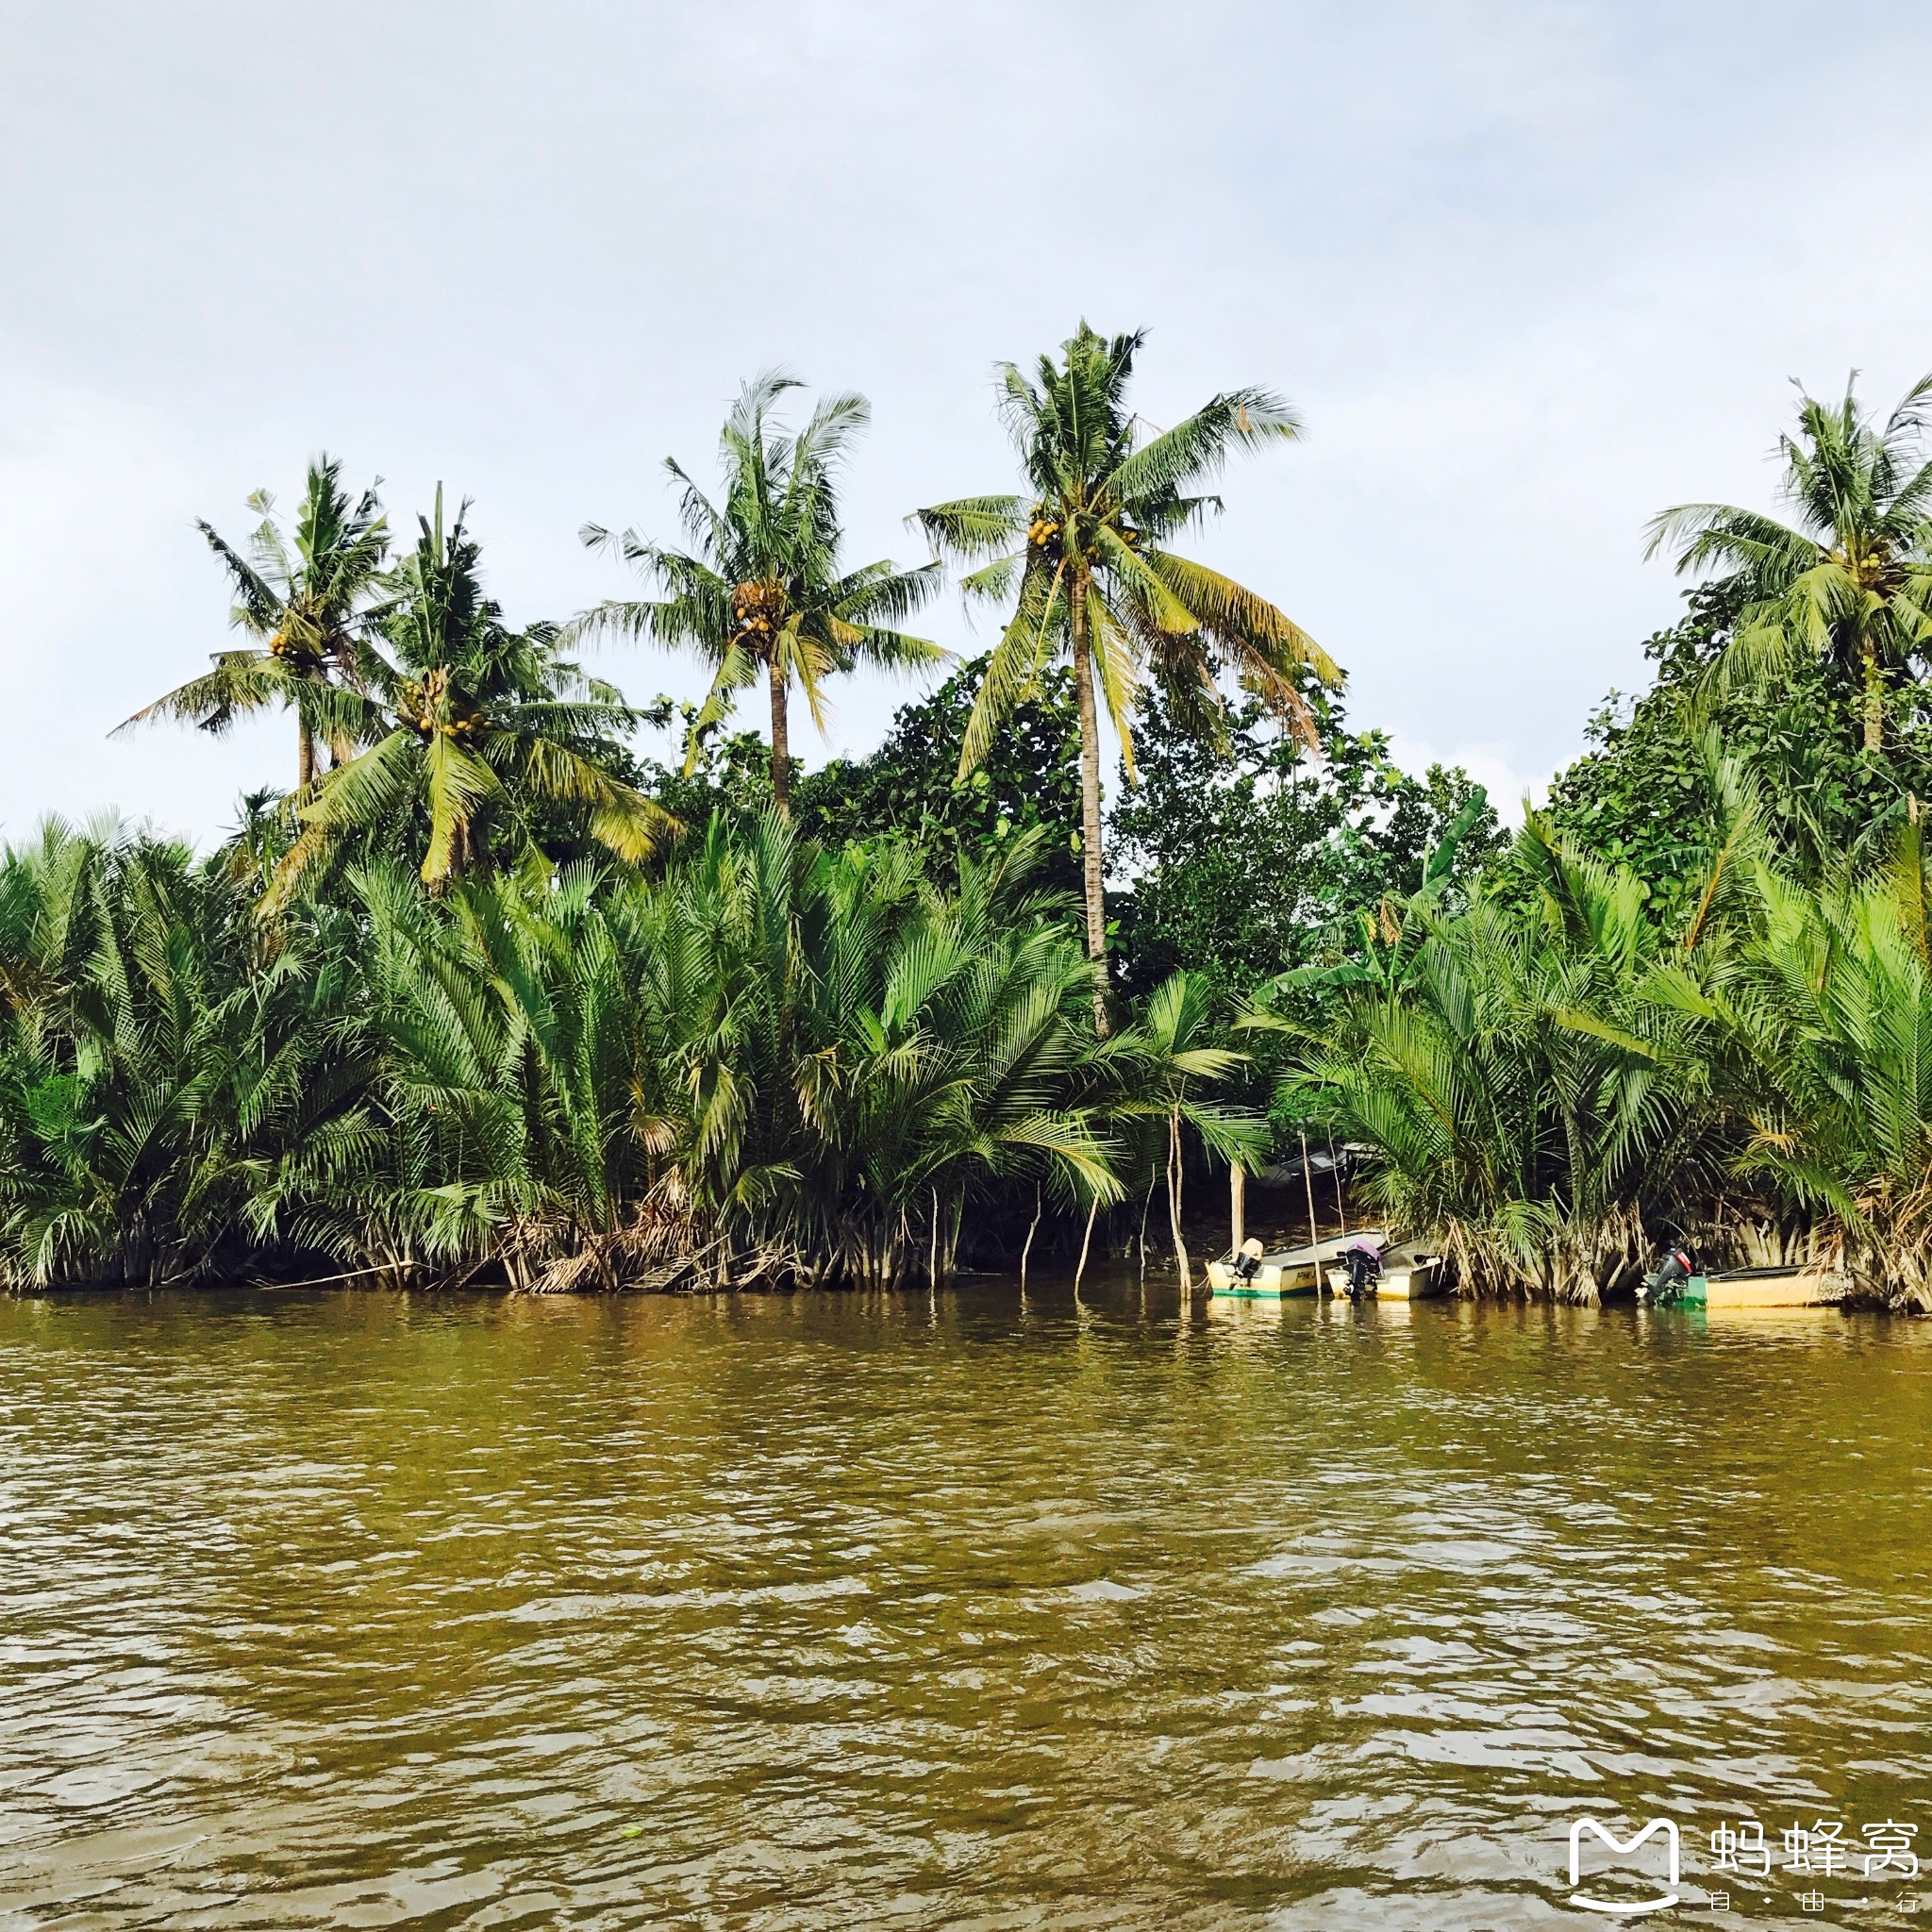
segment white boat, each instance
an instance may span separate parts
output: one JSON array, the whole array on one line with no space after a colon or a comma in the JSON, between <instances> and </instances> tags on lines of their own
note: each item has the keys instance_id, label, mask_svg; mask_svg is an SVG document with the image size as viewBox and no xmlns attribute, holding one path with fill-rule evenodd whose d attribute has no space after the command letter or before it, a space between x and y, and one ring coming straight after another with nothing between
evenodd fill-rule
<instances>
[{"instance_id":1,"label":"white boat","mask_svg":"<svg viewBox=\"0 0 1932 1932\"><path fill-rule=\"evenodd\" d=\"M1382 1274L1377 1281L1364 1290L1364 1297L1381 1300L1401 1301L1423 1298L1444 1291L1437 1272L1441 1257L1406 1246L1387 1252L1382 1258ZM1340 1297L1348 1295L1350 1284L1346 1267L1328 1266L1324 1272L1330 1293Z\"/></svg>"},{"instance_id":2,"label":"white boat","mask_svg":"<svg viewBox=\"0 0 1932 1932\"><path fill-rule=\"evenodd\" d=\"M1313 1245L1262 1253L1252 1274L1238 1280L1227 1261L1209 1261L1207 1271L1212 1294L1238 1299L1271 1299L1318 1293L1325 1265L1347 1247L1364 1239L1381 1244L1387 1236L1379 1229L1366 1229L1328 1239Z\"/></svg>"}]
</instances>

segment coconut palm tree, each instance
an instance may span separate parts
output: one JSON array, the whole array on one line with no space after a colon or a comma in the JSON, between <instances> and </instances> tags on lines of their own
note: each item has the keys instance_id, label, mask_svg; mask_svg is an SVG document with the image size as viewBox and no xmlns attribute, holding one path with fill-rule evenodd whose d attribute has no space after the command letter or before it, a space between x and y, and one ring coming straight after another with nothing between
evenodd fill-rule
<instances>
[{"instance_id":1,"label":"coconut palm tree","mask_svg":"<svg viewBox=\"0 0 1932 1932\"><path fill-rule=\"evenodd\" d=\"M1254 591L1167 548L1168 541L1221 507L1219 497L1190 492L1219 472L1233 450L1299 435L1299 421L1280 398L1256 388L1218 395L1172 429L1145 438L1124 397L1144 331L1104 340L1083 323L1058 362L1042 356L1033 381L1013 364L1001 364L1002 410L1022 459L1024 493L966 498L915 513L938 552L981 565L961 586L969 597L1013 603L1012 614L988 663L965 738L958 775L965 778L985 756L995 732L1059 653L1071 658L1080 721L1086 918L1096 1027L1106 1033L1106 941L1096 681L1132 774L1133 722L1141 685L1151 676L1181 718L1212 739L1225 730L1219 678L1230 671L1312 745L1314 725L1301 687L1307 675L1338 687L1341 673L1304 631Z\"/></svg>"},{"instance_id":2,"label":"coconut palm tree","mask_svg":"<svg viewBox=\"0 0 1932 1932\"><path fill-rule=\"evenodd\" d=\"M216 654L213 669L150 704L120 728L163 719L188 722L219 736L240 716L276 705L295 710L298 735L297 789L306 791L314 781L317 737L328 741L337 758L346 755L348 716L335 700L338 690L361 691L366 671L364 624L372 591L385 559L390 536L374 484L354 498L341 484L341 461L323 453L311 461L291 541L275 517L275 497L264 489L247 498L262 520L240 551L204 520L196 525L225 566L235 590L231 622L257 641L251 647Z\"/></svg>"},{"instance_id":3,"label":"coconut palm tree","mask_svg":"<svg viewBox=\"0 0 1932 1932\"><path fill-rule=\"evenodd\" d=\"M1780 491L1796 514L1796 527L1757 512L1724 504L1690 504L1664 510L1649 525L1646 557L1673 551L1679 574L1715 566L1735 573L1752 600L1713 673L1718 688L1767 681L1808 654L1833 658L1861 680L1864 691L1863 739L1868 753L1882 745L1886 692L1903 680L1932 637L1932 463L1923 459L1922 440L1932 400L1932 374L1921 378L1880 428L1857 403L1855 375L1836 407L1801 393L1797 434L1781 435L1778 450L1786 465Z\"/></svg>"},{"instance_id":4,"label":"coconut palm tree","mask_svg":"<svg viewBox=\"0 0 1932 1932\"><path fill-rule=\"evenodd\" d=\"M771 414L778 399L800 383L774 370L745 385L721 434L724 500L714 505L673 458L664 466L682 487L681 515L691 551L666 549L629 528L617 537L595 524L584 526L581 539L592 549L614 549L664 593L655 601L609 600L581 615L569 629L571 638L599 633L691 649L714 667L710 688L689 733L686 774L695 769L705 736L732 711L736 693L764 680L770 691L773 796L781 814L789 814L789 691L796 683L821 730L824 728L824 680L862 661L891 668L915 667L943 657L938 645L894 629L937 589L938 565L902 572L886 560L841 572L837 475L850 442L870 420L866 399L851 392L823 399L799 435L788 435Z\"/></svg>"},{"instance_id":5,"label":"coconut palm tree","mask_svg":"<svg viewBox=\"0 0 1932 1932\"><path fill-rule=\"evenodd\" d=\"M446 530L440 486L433 518L424 518L413 553L383 581L387 598L374 623L394 659L371 647L366 667L373 693L360 700L354 734L368 748L331 770L297 813L301 830L275 873L264 905L279 907L306 871L353 841L414 817L423 841L422 879L436 890L487 860L545 864L533 834L532 814L547 807L582 811L590 837L624 861L641 863L677 828L667 813L612 773L618 738L644 721L616 691L561 658L556 627L541 625L512 633L480 586L480 546L466 529L467 502Z\"/></svg>"}]
</instances>

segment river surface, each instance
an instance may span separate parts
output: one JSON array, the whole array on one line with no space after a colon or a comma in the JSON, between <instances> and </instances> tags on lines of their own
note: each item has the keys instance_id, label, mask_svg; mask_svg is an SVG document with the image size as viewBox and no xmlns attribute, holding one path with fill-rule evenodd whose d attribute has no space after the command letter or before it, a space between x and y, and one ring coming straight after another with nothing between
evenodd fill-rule
<instances>
[{"instance_id":1,"label":"river surface","mask_svg":"<svg viewBox=\"0 0 1932 1932\"><path fill-rule=\"evenodd\" d=\"M0 1301L0 1927L1232 1927L1437 1932L1611 1922L1567 1904L1569 1822L1673 1820L1682 1828L1681 1924L1911 1925L1903 1870L1787 1875L1786 1827L1910 1824L1932 1865L1932 1324L1809 1314L1751 1320L1444 1305L1208 1312L1126 1281L1087 1294L981 1283L955 1294L601 1301L253 1293ZM1709 1834L1741 1818L1770 1826L1768 1877L1714 1874ZM1598 1889L1636 1884L1661 1834Z\"/></svg>"}]
</instances>

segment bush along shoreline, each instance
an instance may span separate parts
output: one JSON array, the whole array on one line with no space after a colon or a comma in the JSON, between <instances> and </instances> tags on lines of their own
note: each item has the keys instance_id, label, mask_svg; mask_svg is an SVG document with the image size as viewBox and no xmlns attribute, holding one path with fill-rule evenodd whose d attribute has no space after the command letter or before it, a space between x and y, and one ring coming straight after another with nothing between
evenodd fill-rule
<instances>
[{"instance_id":1,"label":"bush along shoreline","mask_svg":"<svg viewBox=\"0 0 1932 1932\"><path fill-rule=\"evenodd\" d=\"M220 731L264 708L293 720L293 786L250 795L233 836L207 856L140 826L55 824L0 854L0 1284L10 1290L260 1281L556 1291L935 1285L974 1269L1085 1269L1108 1257L1196 1273L1223 1239L1230 1166L1254 1174L1315 1135L1356 1150L1355 1210L1443 1250L1457 1291L1594 1303L1631 1296L1660 1244L1688 1241L1708 1266L1803 1261L1837 1271L1867 1305L1932 1309L1932 919L1920 801L1932 792L1932 487L1922 382L1889 417L1806 396L1782 448L1778 515L1703 503L1663 512L1650 541L1693 579L1683 622L1650 640L1651 689L1606 702L1577 759L1512 838L1461 771L1400 772L1378 733L1350 728L1340 665L1266 598L1171 546L1219 504L1202 489L1234 456L1298 434L1294 412L1267 391L1233 391L1158 433L1127 403L1141 340L1081 329L1053 357L1000 372L1018 488L916 511L932 561L845 558L839 485L867 411L858 396L823 398L794 432L791 377L758 377L726 420L713 495L674 464L686 547L587 525L585 541L640 574L643 595L517 628L489 594L469 507L437 502L398 548L378 498L320 457L289 519L262 493L246 538L201 528L231 587L236 639L136 718ZM791 698L818 719L828 684L863 663L934 677L873 754L807 773L791 754ZM696 656L711 681L703 703L632 705L575 658L593 636ZM953 560L1001 626L988 654L960 666L908 628ZM1103 713L1124 755L1110 814L1098 783ZM770 735L736 728L737 705L757 692Z\"/></svg>"}]
</instances>

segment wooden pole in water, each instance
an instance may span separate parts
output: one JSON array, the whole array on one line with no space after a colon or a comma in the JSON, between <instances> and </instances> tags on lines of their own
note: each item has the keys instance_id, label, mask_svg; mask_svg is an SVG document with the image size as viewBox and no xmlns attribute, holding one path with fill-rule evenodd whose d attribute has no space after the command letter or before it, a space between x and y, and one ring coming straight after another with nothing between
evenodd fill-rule
<instances>
[{"instance_id":1,"label":"wooden pole in water","mask_svg":"<svg viewBox=\"0 0 1932 1932\"><path fill-rule=\"evenodd\" d=\"M1098 1209L1098 1198L1096 1193L1091 1207L1074 1284L1074 1296L1077 1302L1081 1281L1087 1262L1091 1234Z\"/></svg>"},{"instance_id":2,"label":"wooden pole in water","mask_svg":"<svg viewBox=\"0 0 1932 1932\"><path fill-rule=\"evenodd\" d=\"M1322 1289L1322 1273L1319 1254L1320 1239L1315 1208L1306 1134L1301 1134L1300 1141L1304 1168L1305 1191L1309 1217L1311 1270L1315 1278L1315 1288L1318 1299Z\"/></svg>"},{"instance_id":3,"label":"wooden pole in water","mask_svg":"<svg viewBox=\"0 0 1932 1932\"><path fill-rule=\"evenodd\" d=\"M1331 1164L1331 1182L1336 1194L1339 1226L1339 1238L1346 1238L1345 1210L1342 1204L1341 1183L1331 1135L1327 1143Z\"/></svg>"},{"instance_id":4,"label":"wooden pole in water","mask_svg":"<svg viewBox=\"0 0 1932 1932\"><path fill-rule=\"evenodd\" d=\"M1179 1114L1177 1109L1171 1118L1170 1131L1169 1194L1172 1232L1184 1298L1191 1294L1191 1283L1190 1261L1181 1228L1182 1155Z\"/></svg>"},{"instance_id":5,"label":"wooden pole in water","mask_svg":"<svg viewBox=\"0 0 1932 1932\"><path fill-rule=\"evenodd\" d=\"M1025 1293L1028 1257L1041 1211L1041 1185L1036 1183L1036 1208L1023 1250L1020 1270L1020 1291L1023 1301Z\"/></svg>"},{"instance_id":6,"label":"wooden pole in water","mask_svg":"<svg viewBox=\"0 0 1932 1932\"><path fill-rule=\"evenodd\" d=\"M1238 1257L1245 1239L1244 1217L1244 1190L1245 1173L1238 1160L1230 1165L1231 1247Z\"/></svg>"}]
</instances>

